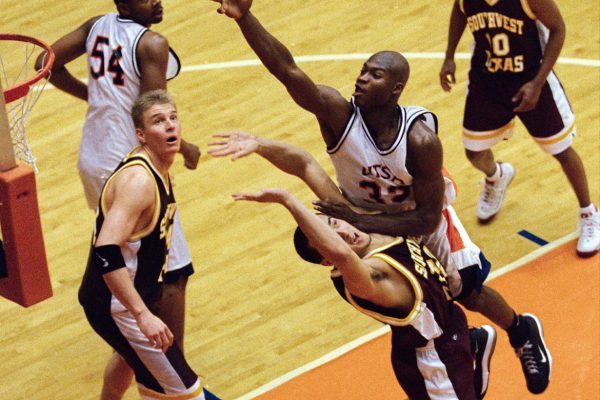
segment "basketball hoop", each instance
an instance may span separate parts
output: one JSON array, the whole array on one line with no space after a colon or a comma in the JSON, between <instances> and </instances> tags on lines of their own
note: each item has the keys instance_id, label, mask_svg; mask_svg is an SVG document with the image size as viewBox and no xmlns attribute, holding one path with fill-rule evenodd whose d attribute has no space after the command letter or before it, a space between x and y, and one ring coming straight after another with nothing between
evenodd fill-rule
<instances>
[{"instance_id":1,"label":"basketball hoop","mask_svg":"<svg viewBox=\"0 0 600 400\"><path fill-rule=\"evenodd\" d=\"M37 166L25 134L25 125L28 114L38 100L47 81L41 78L47 78L54 61L54 54L50 46L44 42L35 38L14 34L0 34L0 86L5 88L4 93L10 136L10 141L3 137L6 142L11 142L13 155L11 157L9 143L0 146L0 170L6 170L15 167L14 157L32 166L37 173ZM45 53L42 70L35 71L35 62L38 54Z\"/></svg>"},{"instance_id":2,"label":"basketball hoop","mask_svg":"<svg viewBox=\"0 0 600 400\"><path fill-rule=\"evenodd\" d=\"M0 243L0 295L23 306L28 307L52 296L52 291L47 262L40 219L35 180L36 165L25 135L25 122L29 113L41 94L51 67L54 60L53 51L48 45L37 39L20 35L0 34L0 90L4 93L0 98L0 224L2 235ZM35 71L34 64L41 51L44 55L43 66L40 71ZM17 165L15 157L27 163ZM2 87L9 88L2 91Z\"/></svg>"}]
</instances>

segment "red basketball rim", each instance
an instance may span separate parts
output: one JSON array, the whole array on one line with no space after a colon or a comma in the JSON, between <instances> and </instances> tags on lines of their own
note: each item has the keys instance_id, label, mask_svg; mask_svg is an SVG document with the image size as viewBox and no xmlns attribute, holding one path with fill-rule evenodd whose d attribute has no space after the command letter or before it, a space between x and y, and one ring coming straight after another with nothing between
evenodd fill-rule
<instances>
[{"instance_id":1,"label":"red basketball rim","mask_svg":"<svg viewBox=\"0 0 600 400\"><path fill-rule=\"evenodd\" d=\"M43 41L32 37L16 34L0 34L0 40L6 40L19 41L33 44L45 50L48 54L48 58L43 69L38 72L35 76L25 81L4 90L4 97L7 104L25 96L29 91L30 87L44 77L47 76L54 62L54 53L49 45Z\"/></svg>"}]
</instances>

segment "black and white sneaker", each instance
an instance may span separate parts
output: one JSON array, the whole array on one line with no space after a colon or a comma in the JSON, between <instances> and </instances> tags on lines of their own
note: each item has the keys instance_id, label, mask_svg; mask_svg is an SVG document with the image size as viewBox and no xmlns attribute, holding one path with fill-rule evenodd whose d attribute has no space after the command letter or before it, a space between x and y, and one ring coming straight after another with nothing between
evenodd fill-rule
<instances>
[{"instance_id":1,"label":"black and white sneaker","mask_svg":"<svg viewBox=\"0 0 600 400\"><path fill-rule=\"evenodd\" d=\"M528 335L526 342L520 347L514 349L517 356L520 360L527 385L528 390L534 394L540 394L546 389L549 383L552 367L552 359L551 354L544 341L542 325L537 317L531 314L525 314L521 315L521 321L527 325Z\"/></svg>"},{"instance_id":2,"label":"black and white sneaker","mask_svg":"<svg viewBox=\"0 0 600 400\"><path fill-rule=\"evenodd\" d=\"M478 400L483 399L487 391L489 380L491 358L494 352L496 344L496 331L491 325L484 325L477 328L470 328L471 348L474 360L474 383L476 395Z\"/></svg>"}]
</instances>

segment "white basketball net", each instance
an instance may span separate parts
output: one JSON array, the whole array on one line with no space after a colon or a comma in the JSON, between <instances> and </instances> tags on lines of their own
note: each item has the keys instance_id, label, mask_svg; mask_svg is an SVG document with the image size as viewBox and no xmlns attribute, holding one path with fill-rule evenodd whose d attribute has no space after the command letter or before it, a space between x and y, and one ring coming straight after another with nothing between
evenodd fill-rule
<instances>
[{"instance_id":1,"label":"white basketball net","mask_svg":"<svg viewBox=\"0 0 600 400\"><path fill-rule=\"evenodd\" d=\"M35 69L35 62L37 57L44 49L32 43L8 40L0 40L0 79L5 90L29 79L39 73ZM26 121L29 113L39 98L48 80L42 78L30 86L29 93L7 104L6 108L15 157L28 164L38 173L36 160L27 141L25 127Z\"/></svg>"}]
</instances>

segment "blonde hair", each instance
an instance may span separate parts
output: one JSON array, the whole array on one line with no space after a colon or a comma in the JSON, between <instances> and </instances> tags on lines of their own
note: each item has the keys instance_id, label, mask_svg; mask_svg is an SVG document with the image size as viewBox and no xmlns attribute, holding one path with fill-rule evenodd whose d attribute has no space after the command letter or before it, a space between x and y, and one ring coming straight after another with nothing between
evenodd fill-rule
<instances>
[{"instance_id":1,"label":"blonde hair","mask_svg":"<svg viewBox=\"0 0 600 400\"><path fill-rule=\"evenodd\" d=\"M160 89L149 91L139 96L134 103L131 110L131 115L135 128L143 128L143 114L151 107L158 104L171 104L176 110L176 105L170 94L166 90Z\"/></svg>"}]
</instances>

